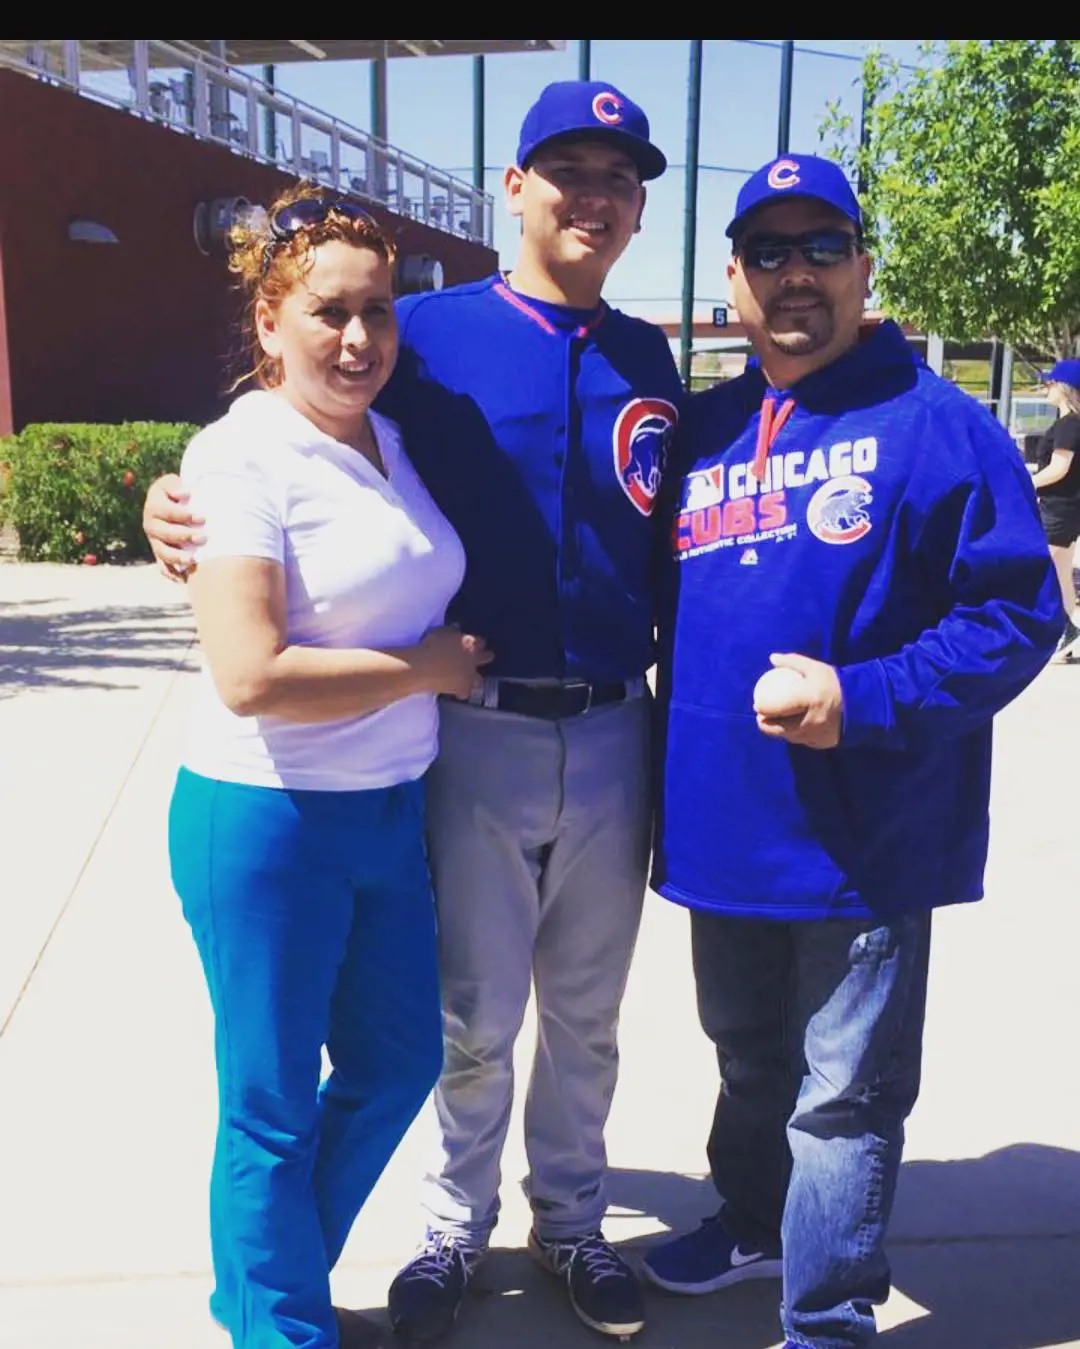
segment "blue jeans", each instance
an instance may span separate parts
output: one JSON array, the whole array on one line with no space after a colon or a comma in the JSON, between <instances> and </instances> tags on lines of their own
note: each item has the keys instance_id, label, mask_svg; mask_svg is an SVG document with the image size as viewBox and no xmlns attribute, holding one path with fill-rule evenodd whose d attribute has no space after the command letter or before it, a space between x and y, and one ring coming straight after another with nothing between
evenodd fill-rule
<instances>
[{"instance_id":1,"label":"blue jeans","mask_svg":"<svg viewBox=\"0 0 1080 1349\"><path fill-rule=\"evenodd\" d=\"M172 874L203 963L214 1011L220 1121L211 1184L211 1230L216 1288L211 1309L239 1349L338 1349L338 1332L330 1299L329 1276L357 1214L437 1077L441 1062L441 1025L436 964L434 908L424 846L423 783L362 792L288 791L218 782L180 770L168 821ZM320 1088L321 1054L325 1045L333 1071Z\"/></svg>"},{"instance_id":2,"label":"blue jeans","mask_svg":"<svg viewBox=\"0 0 1080 1349\"><path fill-rule=\"evenodd\" d=\"M785 1332L794 1342L817 1349L850 1349L870 1343L876 1335L873 1308L887 1297L891 1279L883 1246L902 1155L905 1122L918 1095L930 938L930 912L924 910L879 926L873 920L779 923L693 912L692 922L694 962L701 1024L716 1046L722 1082L708 1148L713 1181L724 1202L724 1224L738 1241L765 1247L783 1244Z\"/></svg>"}]
</instances>

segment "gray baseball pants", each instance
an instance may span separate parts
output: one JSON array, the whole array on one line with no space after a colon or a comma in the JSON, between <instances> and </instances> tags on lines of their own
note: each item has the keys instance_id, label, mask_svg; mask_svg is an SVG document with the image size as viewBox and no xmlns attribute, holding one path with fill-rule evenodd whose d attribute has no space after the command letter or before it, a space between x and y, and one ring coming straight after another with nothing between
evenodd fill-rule
<instances>
[{"instance_id":1,"label":"gray baseball pants","mask_svg":"<svg viewBox=\"0 0 1080 1349\"><path fill-rule=\"evenodd\" d=\"M446 1063L434 1095L440 1134L439 1156L423 1187L429 1227L481 1247L487 1244L499 1212L500 1163L513 1097L513 1049L534 984L538 1011L538 1038L525 1110L528 1192L539 1236L564 1237L597 1230L606 1210L604 1130L616 1082L618 1013L641 916L650 844L649 748L650 706L647 694L556 722L443 700L440 755L429 775L429 842L438 913Z\"/></svg>"}]
</instances>

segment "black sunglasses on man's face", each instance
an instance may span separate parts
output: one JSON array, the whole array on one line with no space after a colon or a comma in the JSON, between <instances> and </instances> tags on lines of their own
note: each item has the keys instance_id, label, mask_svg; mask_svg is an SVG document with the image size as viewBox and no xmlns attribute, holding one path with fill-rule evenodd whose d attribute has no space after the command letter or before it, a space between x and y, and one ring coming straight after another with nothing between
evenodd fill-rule
<instances>
[{"instance_id":1,"label":"black sunglasses on man's face","mask_svg":"<svg viewBox=\"0 0 1080 1349\"><path fill-rule=\"evenodd\" d=\"M856 234L840 229L811 231L794 235L767 233L750 235L739 241L735 251L747 269L774 273L787 265L794 253L798 252L806 264L815 268L829 268L849 259L862 248Z\"/></svg>"}]
</instances>

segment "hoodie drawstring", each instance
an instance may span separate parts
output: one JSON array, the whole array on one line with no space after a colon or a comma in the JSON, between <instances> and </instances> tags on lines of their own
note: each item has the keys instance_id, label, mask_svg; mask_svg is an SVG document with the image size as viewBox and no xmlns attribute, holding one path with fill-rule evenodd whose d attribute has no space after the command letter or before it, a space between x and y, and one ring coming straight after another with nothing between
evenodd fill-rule
<instances>
[{"instance_id":1,"label":"hoodie drawstring","mask_svg":"<svg viewBox=\"0 0 1080 1349\"><path fill-rule=\"evenodd\" d=\"M764 479L767 457L781 430L795 409L795 400L788 399L778 406L770 394L766 393L762 403L753 464L751 470L755 478L760 484Z\"/></svg>"}]
</instances>

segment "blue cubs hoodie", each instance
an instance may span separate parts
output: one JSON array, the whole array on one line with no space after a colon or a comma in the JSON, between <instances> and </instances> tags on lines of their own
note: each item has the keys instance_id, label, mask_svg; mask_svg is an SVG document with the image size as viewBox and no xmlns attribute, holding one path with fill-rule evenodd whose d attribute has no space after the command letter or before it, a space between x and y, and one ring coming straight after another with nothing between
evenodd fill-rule
<instances>
[{"instance_id":1,"label":"blue cubs hoodie","mask_svg":"<svg viewBox=\"0 0 1080 1349\"><path fill-rule=\"evenodd\" d=\"M987 847L992 717L1027 685L1049 659L1064 625L1059 593L1027 472L1009 436L975 401L929 371L890 322L839 359L783 392L769 388L758 369L691 400L667 482L670 540L661 587L661 770L653 885L667 898L694 908L778 920L882 916L980 898ZM837 749L822 752L765 738L756 728L751 691L773 652L797 652L837 667L845 701L842 737Z\"/></svg>"}]
</instances>

